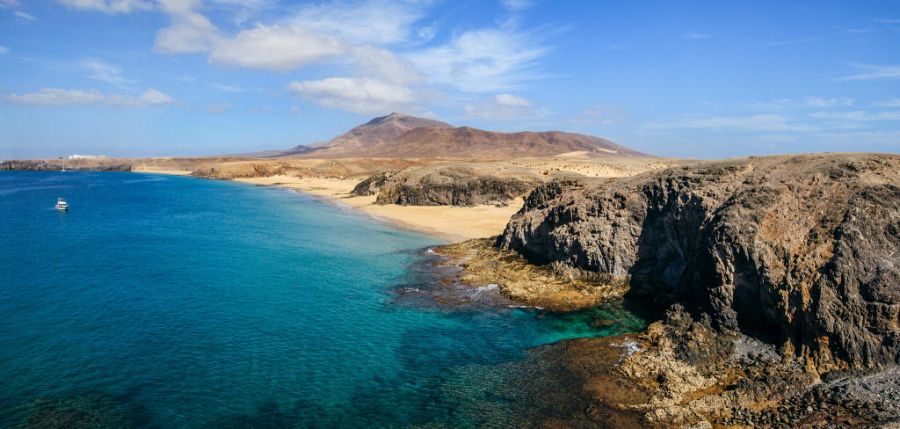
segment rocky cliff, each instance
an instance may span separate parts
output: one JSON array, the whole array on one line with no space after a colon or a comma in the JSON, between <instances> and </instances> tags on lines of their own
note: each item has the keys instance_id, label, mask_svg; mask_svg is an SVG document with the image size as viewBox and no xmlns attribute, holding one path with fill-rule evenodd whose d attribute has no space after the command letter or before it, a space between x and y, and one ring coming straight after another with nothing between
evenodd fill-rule
<instances>
[{"instance_id":1,"label":"rocky cliff","mask_svg":"<svg viewBox=\"0 0 900 429\"><path fill-rule=\"evenodd\" d=\"M589 271L607 274L629 281L634 295L649 296L663 304L682 302L696 314L707 313L719 329L738 331L780 346L784 354L801 357L811 369L822 371L846 367L868 367L900 362L900 155L829 154L800 156L755 158L694 164L630 178L611 180L553 181L538 187L527 197L524 208L512 218L496 244L518 252L536 263L560 262Z\"/></svg>"},{"instance_id":2,"label":"rocky cliff","mask_svg":"<svg viewBox=\"0 0 900 429\"><path fill-rule=\"evenodd\" d=\"M491 174L471 168L451 167L425 168L402 172L382 181L380 176L372 178L367 185L360 184L360 186L371 186L380 183L376 203L383 204L416 205L424 206L447 205L469 206L483 204L505 204L527 193L542 181L532 174L509 174L505 175Z\"/></svg>"}]
</instances>

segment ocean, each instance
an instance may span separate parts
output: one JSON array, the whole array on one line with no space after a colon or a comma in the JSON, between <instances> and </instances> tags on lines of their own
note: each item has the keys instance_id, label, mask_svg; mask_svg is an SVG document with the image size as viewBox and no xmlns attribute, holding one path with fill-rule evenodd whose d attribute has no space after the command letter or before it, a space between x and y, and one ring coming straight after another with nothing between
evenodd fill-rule
<instances>
[{"instance_id":1,"label":"ocean","mask_svg":"<svg viewBox=\"0 0 900 429\"><path fill-rule=\"evenodd\" d=\"M509 369L534 347L570 338L611 335L643 329L645 321L613 305L564 316L508 306L458 306L427 302L427 292L441 286L427 283L428 248L441 243L440 239L400 230L358 213L293 191L184 177L131 173L58 172L0 172L0 428L31 427L287 428L292 427L438 427L515 426L516 392L485 392L485 382L517 376ZM65 197L72 208L67 213L54 210L56 197ZM598 327L590 322L599 318L616 320L614 326ZM425 298L406 299L410 291L424 291Z\"/></svg>"}]
</instances>

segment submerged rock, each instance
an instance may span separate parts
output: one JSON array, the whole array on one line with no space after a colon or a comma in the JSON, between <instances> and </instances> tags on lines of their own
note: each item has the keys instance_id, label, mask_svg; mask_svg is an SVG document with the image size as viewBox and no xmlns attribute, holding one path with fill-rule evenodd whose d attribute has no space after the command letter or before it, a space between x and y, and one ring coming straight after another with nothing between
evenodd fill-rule
<instances>
[{"instance_id":1,"label":"submerged rock","mask_svg":"<svg viewBox=\"0 0 900 429\"><path fill-rule=\"evenodd\" d=\"M146 427L149 420L149 415L142 407L134 405L123 399L100 393L86 393L58 398L42 398L35 401L29 406L28 415L18 428L23 429L110 429Z\"/></svg>"}]
</instances>

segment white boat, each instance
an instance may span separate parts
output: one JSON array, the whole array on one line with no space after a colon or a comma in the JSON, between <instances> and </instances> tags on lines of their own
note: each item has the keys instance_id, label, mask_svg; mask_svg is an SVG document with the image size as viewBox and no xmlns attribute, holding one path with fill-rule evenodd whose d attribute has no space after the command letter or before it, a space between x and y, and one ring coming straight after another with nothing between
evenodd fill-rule
<instances>
[{"instance_id":1,"label":"white boat","mask_svg":"<svg viewBox=\"0 0 900 429\"><path fill-rule=\"evenodd\" d=\"M69 207L68 203L67 202L64 198L60 197L58 200L56 204L56 209L62 211L67 211Z\"/></svg>"}]
</instances>

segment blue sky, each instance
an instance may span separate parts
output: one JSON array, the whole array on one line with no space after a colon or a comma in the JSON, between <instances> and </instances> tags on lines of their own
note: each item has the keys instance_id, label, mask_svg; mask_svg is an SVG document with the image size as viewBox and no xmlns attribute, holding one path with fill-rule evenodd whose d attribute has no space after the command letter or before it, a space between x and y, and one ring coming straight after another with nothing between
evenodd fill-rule
<instances>
[{"instance_id":1,"label":"blue sky","mask_svg":"<svg viewBox=\"0 0 900 429\"><path fill-rule=\"evenodd\" d=\"M657 1L441 0L296 2L279 0L0 0L0 159L95 154L114 156L171 156L237 153L324 141L372 117L398 111L494 130L567 130L603 136L639 150L660 155L704 158L817 151L863 151L900 152L900 1Z\"/></svg>"}]
</instances>

